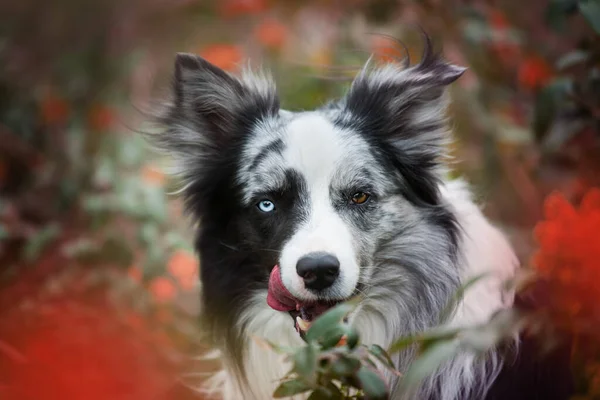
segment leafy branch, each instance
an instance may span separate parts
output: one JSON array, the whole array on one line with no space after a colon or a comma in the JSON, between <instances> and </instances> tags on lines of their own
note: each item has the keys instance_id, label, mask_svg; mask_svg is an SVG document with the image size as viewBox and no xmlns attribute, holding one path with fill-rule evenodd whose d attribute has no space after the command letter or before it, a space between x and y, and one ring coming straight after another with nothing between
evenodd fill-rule
<instances>
[{"instance_id":1,"label":"leafy branch","mask_svg":"<svg viewBox=\"0 0 600 400\"><path fill-rule=\"evenodd\" d=\"M385 371L399 377L399 389L405 391L413 390L444 363L462 353L484 355L504 340L515 337L528 321L528 316L515 309L505 309L498 312L486 322L469 327L451 328L440 326L425 332L400 338L386 350L380 346L361 344L358 332L346 320L361 299L356 298L331 309L315 320L305 337L306 344L298 348L279 346L266 340L258 339L262 344L280 354L284 354L293 365L273 394L275 398L283 398L310 392L309 399L387 399L390 391L389 384L383 373ZM391 355L408 349L416 347L416 358L404 373L399 372L394 364ZM466 282L459 288L444 312L448 315L460 302L466 291L482 279L482 274ZM508 289L518 287L520 281L512 280L503 286Z\"/></svg>"}]
</instances>

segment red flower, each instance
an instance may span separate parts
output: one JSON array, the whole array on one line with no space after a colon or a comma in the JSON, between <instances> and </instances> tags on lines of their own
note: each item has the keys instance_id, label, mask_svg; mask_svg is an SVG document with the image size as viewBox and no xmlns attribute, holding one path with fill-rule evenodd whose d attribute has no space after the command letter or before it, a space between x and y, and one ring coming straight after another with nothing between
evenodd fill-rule
<instances>
[{"instance_id":1,"label":"red flower","mask_svg":"<svg viewBox=\"0 0 600 400\"><path fill-rule=\"evenodd\" d=\"M259 42L266 47L274 49L279 49L284 46L288 35L288 30L286 26L277 20L269 19L264 21L255 29L254 34L258 42Z\"/></svg>"},{"instance_id":2,"label":"red flower","mask_svg":"<svg viewBox=\"0 0 600 400\"><path fill-rule=\"evenodd\" d=\"M561 317L596 318L600 315L596 305L600 291L600 219L600 189L594 188L587 192L578 209L574 208L561 194L556 193L549 195L544 204L545 220L537 224L534 234L540 247L532 261L535 268L551 287L552 293L552 313Z\"/></svg>"},{"instance_id":3,"label":"red flower","mask_svg":"<svg viewBox=\"0 0 600 400\"><path fill-rule=\"evenodd\" d=\"M198 279L198 264L196 258L190 253L183 251L176 251L169 261L167 268L169 272L178 282L182 289L187 290L193 289Z\"/></svg>"},{"instance_id":4,"label":"red flower","mask_svg":"<svg viewBox=\"0 0 600 400\"><path fill-rule=\"evenodd\" d=\"M217 44L204 49L199 53L202 57L211 63L225 70L231 71L236 69L243 57L241 49L237 45Z\"/></svg>"},{"instance_id":5,"label":"red flower","mask_svg":"<svg viewBox=\"0 0 600 400\"><path fill-rule=\"evenodd\" d=\"M141 282L143 277L143 273L139 267L135 266L131 266L128 270L128 272L127 273L130 279L137 283Z\"/></svg>"},{"instance_id":6,"label":"red flower","mask_svg":"<svg viewBox=\"0 0 600 400\"><path fill-rule=\"evenodd\" d=\"M166 303L174 299L176 295L176 289L172 281L167 278L163 277L154 278L150 284L149 289L155 300L160 303Z\"/></svg>"},{"instance_id":7,"label":"red flower","mask_svg":"<svg viewBox=\"0 0 600 400\"><path fill-rule=\"evenodd\" d=\"M174 368L162 353L172 347L154 337L154 332L141 316L132 311L127 311L125 321L120 322L119 312L102 305L66 300L62 302L50 302L37 310L24 311L2 318L10 318L10 322L2 326L2 338L14 349L15 355L12 360L5 357L0 364L0 397L15 400L37 399L50 400L72 399L77 400L138 400L163 397L177 379ZM0 350L0 358L5 355Z\"/></svg>"},{"instance_id":8,"label":"red flower","mask_svg":"<svg viewBox=\"0 0 600 400\"><path fill-rule=\"evenodd\" d=\"M233 17L242 15L246 15L257 14L266 10L267 6L267 2L264 0L223 0L220 4L219 11L220 15L224 17Z\"/></svg>"},{"instance_id":9,"label":"red flower","mask_svg":"<svg viewBox=\"0 0 600 400\"><path fill-rule=\"evenodd\" d=\"M42 119L45 124L52 125L61 125L67 122L70 112L70 108L67 102L63 99L54 95L50 95L45 97L42 101L40 106Z\"/></svg>"},{"instance_id":10,"label":"red flower","mask_svg":"<svg viewBox=\"0 0 600 400\"><path fill-rule=\"evenodd\" d=\"M415 55L409 52L407 55L402 46L392 39L384 36L375 35L372 39L371 44L371 48L376 60L386 63L391 62L396 62L410 55L410 60L415 60Z\"/></svg>"},{"instance_id":11,"label":"red flower","mask_svg":"<svg viewBox=\"0 0 600 400\"><path fill-rule=\"evenodd\" d=\"M101 104L97 104L92 107L89 111L88 116L88 126L92 129L96 131L104 131L111 128L113 126L115 118L114 113L110 108L106 106Z\"/></svg>"},{"instance_id":12,"label":"red flower","mask_svg":"<svg viewBox=\"0 0 600 400\"><path fill-rule=\"evenodd\" d=\"M509 23L504 13L500 11L496 10L494 10L490 13L489 20L490 25L493 29L503 31L508 29L509 27Z\"/></svg>"},{"instance_id":13,"label":"red flower","mask_svg":"<svg viewBox=\"0 0 600 400\"><path fill-rule=\"evenodd\" d=\"M142 179L146 182L152 185L163 186L165 182L165 175L157 166L147 165L142 168Z\"/></svg>"},{"instance_id":14,"label":"red flower","mask_svg":"<svg viewBox=\"0 0 600 400\"><path fill-rule=\"evenodd\" d=\"M551 67L543 58L536 56L531 56L523 61L520 66L518 72L518 79L520 86L526 89L535 90L547 83L551 78L553 74Z\"/></svg>"}]
</instances>

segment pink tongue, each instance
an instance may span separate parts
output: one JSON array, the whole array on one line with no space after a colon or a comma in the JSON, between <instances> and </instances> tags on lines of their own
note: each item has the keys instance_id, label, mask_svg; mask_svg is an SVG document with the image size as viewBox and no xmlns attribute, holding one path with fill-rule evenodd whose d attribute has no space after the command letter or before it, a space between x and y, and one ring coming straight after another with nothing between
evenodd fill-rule
<instances>
[{"instance_id":1,"label":"pink tongue","mask_svg":"<svg viewBox=\"0 0 600 400\"><path fill-rule=\"evenodd\" d=\"M281 279L279 266L277 264L271 272L268 287L267 304L272 308L278 311L289 311L297 309L297 301L285 287Z\"/></svg>"}]
</instances>

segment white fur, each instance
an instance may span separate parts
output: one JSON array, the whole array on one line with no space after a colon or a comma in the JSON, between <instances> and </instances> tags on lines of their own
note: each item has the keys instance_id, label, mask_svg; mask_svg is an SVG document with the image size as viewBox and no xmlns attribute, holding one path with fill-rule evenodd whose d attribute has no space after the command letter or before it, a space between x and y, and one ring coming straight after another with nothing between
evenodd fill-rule
<instances>
[{"instance_id":1,"label":"white fur","mask_svg":"<svg viewBox=\"0 0 600 400\"><path fill-rule=\"evenodd\" d=\"M282 249L280 261L281 276L284 284L295 297L309 300L316 299L316 296L304 288L304 284L296 271L296 264L301 257L312 252L326 252L334 255L340 260L340 275L327 297L338 299L349 298L358 282L360 270L352 241L351 233L341 217L333 209L330 196L330 184L340 167L339 163L344 160L348 144L342 140L339 132L323 117L316 113L310 113L291 122L286 131L286 148L283 157L287 166L301 173L307 183L311 207L308 221L302 224Z\"/></svg>"}]
</instances>

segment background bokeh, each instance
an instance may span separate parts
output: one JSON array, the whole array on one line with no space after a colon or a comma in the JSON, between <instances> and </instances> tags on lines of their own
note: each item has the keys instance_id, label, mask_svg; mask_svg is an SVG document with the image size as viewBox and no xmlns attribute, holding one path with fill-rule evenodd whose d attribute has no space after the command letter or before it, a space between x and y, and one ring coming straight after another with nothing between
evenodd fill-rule
<instances>
[{"instance_id":1,"label":"background bokeh","mask_svg":"<svg viewBox=\"0 0 600 400\"><path fill-rule=\"evenodd\" d=\"M571 213L600 181L598 141L600 110L600 3L595 0L470 0L321 0L317 1L249 0L53 0L0 0L0 399L178 399L197 398L185 385L197 382L212 367L198 358L204 349L198 323L197 262L190 246L194 227L182 214L180 200L167 194L177 186L160 172L164 161L149 151L139 132L151 129L147 114L168 92L175 52L193 52L232 72L245 63L270 68L277 82L285 109L309 109L340 95L370 55L383 62L407 56L418 62L423 43L420 28L426 31L448 60L470 69L452 88L452 125L457 139L452 148L457 173L470 181L486 214L508 234L526 266L542 241L540 266L559 261L556 267L537 267L571 285L574 268L599 271L597 237L599 201L590 194L580 225L558 218ZM555 233L586 225L585 231L565 245ZM593 387L599 367L587 367L582 393ZM594 294L593 275L588 275L586 291ZM564 294L565 298L581 292L580 285ZM544 200L555 190L563 197L550 197L543 208ZM545 218L555 221L539 225L535 235L534 226ZM407 48L398 45L391 37L400 38ZM578 313L577 298L569 310ZM576 246L587 239L588 247Z\"/></svg>"}]
</instances>

